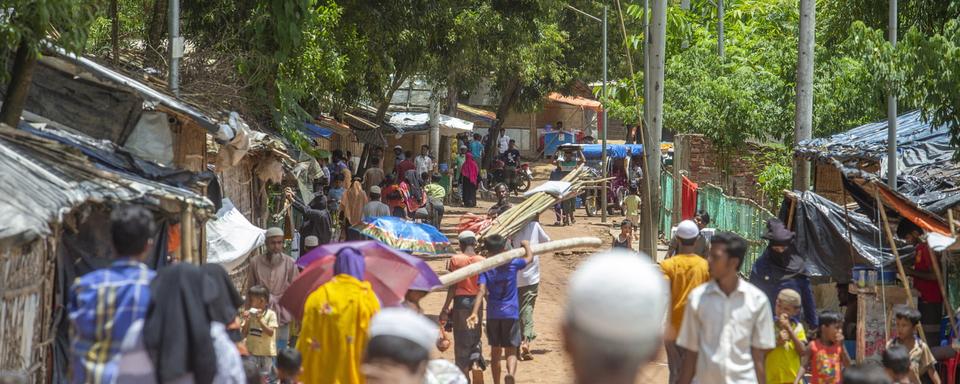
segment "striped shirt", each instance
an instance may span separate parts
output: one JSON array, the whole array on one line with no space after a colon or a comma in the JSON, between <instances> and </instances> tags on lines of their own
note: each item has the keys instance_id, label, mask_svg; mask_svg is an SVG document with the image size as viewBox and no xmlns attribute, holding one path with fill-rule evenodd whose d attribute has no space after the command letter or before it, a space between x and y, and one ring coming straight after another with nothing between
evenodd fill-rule
<instances>
[{"instance_id":1,"label":"striped shirt","mask_svg":"<svg viewBox=\"0 0 960 384\"><path fill-rule=\"evenodd\" d=\"M78 278L71 288L68 306L69 316L73 331L73 339L71 345L72 383L114 383L117 377L121 346L128 330L134 322L145 318L150 298L150 283L156 273L142 263L129 259L120 259L113 262L109 267L91 272Z\"/></svg>"}]
</instances>

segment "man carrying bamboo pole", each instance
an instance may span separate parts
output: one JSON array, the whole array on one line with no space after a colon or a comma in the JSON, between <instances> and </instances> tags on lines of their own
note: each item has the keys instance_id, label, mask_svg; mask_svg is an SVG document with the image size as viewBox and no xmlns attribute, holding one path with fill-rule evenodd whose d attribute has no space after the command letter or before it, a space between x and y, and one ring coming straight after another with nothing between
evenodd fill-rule
<instances>
[{"instance_id":1,"label":"man carrying bamboo pole","mask_svg":"<svg viewBox=\"0 0 960 384\"><path fill-rule=\"evenodd\" d=\"M510 262L483 273L478 278L479 288L471 315L467 318L467 324L471 329L479 325L478 315L483 297L487 296L487 330L488 342L491 347L491 365L494 384L500 384L500 362L502 354L506 356L507 372L504 379L505 384L514 384L517 368L517 352L521 342L521 333L519 317L519 306L517 282L517 273L533 261L533 253L528 242L523 240L522 246L525 250L525 257L511 260ZM504 237L495 234L485 238L484 244L489 257L505 251L507 241Z\"/></svg>"},{"instance_id":2,"label":"man carrying bamboo pole","mask_svg":"<svg viewBox=\"0 0 960 384\"><path fill-rule=\"evenodd\" d=\"M439 316L442 324L452 320L453 327L455 363L465 375L473 378L473 383L482 383L482 371L485 367L482 355L481 336L481 330L477 327L467 327L467 319L472 313L479 289L477 281L478 277L474 276L451 286L448 291L447 296ZM484 257L475 253L477 242L476 235L471 231L462 231L458 237L459 246L461 253L452 256L448 264L448 270L452 272L472 264L483 261Z\"/></svg>"}]
</instances>

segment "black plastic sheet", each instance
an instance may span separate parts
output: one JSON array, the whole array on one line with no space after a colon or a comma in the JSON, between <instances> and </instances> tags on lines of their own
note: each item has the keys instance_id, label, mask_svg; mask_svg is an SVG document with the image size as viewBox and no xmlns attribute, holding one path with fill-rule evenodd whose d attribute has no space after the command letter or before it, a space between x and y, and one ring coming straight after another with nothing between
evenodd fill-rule
<instances>
[{"instance_id":1,"label":"black plastic sheet","mask_svg":"<svg viewBox=\"0 0 960 384\"><path fill-rule=\"evenodd\" d=\"M935 126L923 121L919 111L912 111L897 117L898 192L921 207L936 214L944 214L947 208L960 203L960 164L953 160L957 149L951 144L949 129L945 126ZM887 143L887 120L867 124L824 138L817 138L800 142L795 149L797 155L829 162L836 160L849 165L841 166L843 173L858 172L857 168L860 161L869 161L879 163L881 171L886 169ZM885 182L885 171L871 175Z\"/></svg>"},{"instance_id":2,"label":"black plastic sheet","mask_svg":"<svg viewBox=\"0 0 960 384\"><path fill-rule=\"evenodd\" d=\"M883 229L878 227L866 215L853 211L845 212L843 207L815 193L809 192L795 192L797 196L792 222L796 237L796 248L806 260L807 273L811 276L829 277L840 283L849 283L852 278L852 268L856 265L864 265L887 268L893 264L893 255L888 247L889 242L883 233ZM913 248L896 239L901 260L912 258ZM788 223L791 201L787 198L782 205L778 217Z\"/></svg>"}]
</instances>

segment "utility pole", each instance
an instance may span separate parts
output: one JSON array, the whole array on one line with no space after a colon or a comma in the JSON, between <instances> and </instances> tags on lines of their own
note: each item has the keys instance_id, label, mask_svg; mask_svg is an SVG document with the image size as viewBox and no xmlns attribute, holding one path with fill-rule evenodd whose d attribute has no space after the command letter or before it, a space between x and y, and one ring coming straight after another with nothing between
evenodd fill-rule
<instances>
[{"instance_id":1,"label":"utility pole","mask_svg":"<svg viewBox=\"0 0 960 384\"><path fill-rule=\"evenodd\" d=\"M168 80L168 88L176 97L180 97L179 86L179 63L180 59L183 55L184 45L183 39L180 35L179 31L180 19L180 11L179 0L169 0L169 42L170 58Z\"/></svg>"},{"instance_id":2,"label":"utility pole","mask_svg":"<svg viewBox=\"0 0 960 384\"><path fill-rule=\"evenodd\" d=\"M607 187L609 184L607 180L608 173L607 137L608 127L608 111L604 108L602 112L602 160L602 175L603 179L601 187L602 212L601 217L601 222L606 224L608 212L608 194ZM603 55L603 69L602 100L605 106L607 99L608 67L608 41L607 37L608 27L608 7L604 4L602 21L603 41L602 45Z\"/></svg>"},{"instance_id":3,"label":"utility pole","mask_svg":"<svg viewBox=\"0 0 960 384\"><path fill-rule=\"evenodd\" d=\"M795 145L802 141L810 139L812 135L813 109L813 85L815 30L815 0L800 0L800 20L798 46L798 58L796 96L795 127ZM809 190L810 174L810 164L808 160L794 157L794 166L793 189L803 191Z\"/></svg>"},{"instance_id":4,"label":"utility pole","mask_svg":"<svg viewBox=\"0 0 960 384\"><path fill-rule=\"evenodd\" d=\"M725 18L724 0L717 0L718 26L718 54L721 58L725 57L724 36L724 16Z\"/></svg>"},{"instance_id":5,"label":"utility pole","mask_svg":"<svg viewBox=\"0 0 960 384\"><path fill-rule=\"evenodd\" d=\"M893 81L888 86L887 108L888 126L887 167L887 174L888 184L893 190L897 189L897 106L898 101ZM897 0L889 0L889 32L889 40L894 48L897 44L897 21L898 17Z\"/></svg>"},{"instance_id":6,"label":"utility pole","mask_svg":"<svg viewBox=\"0 0 960 384\"><path fill-rule=\"evenodd\" d=\"M440 159L440 142L439 115L440 103L439 96L438 98L435 93L431 95L429 102L429 124L430 130L429 143L431 154L435 160L435 163L439 163Z\"/></svg>"},{"instance_id":7,"label":"utility pole","mask_svg":"<svg viewBox=\"0 0 960 384\"><path fill-rule=\"evenodd\" d=\"M660 197L661 154L660 150L661 134L663 127L663 104L666 26L666 16L667 0L654 0L651 9L651 15L647 53L649 73L644 75L650 78L647 104L650 115L647 119L651 123L647 126L644 151L645 158L649 174L645 175L649 191L648 201L649 209L645 210L642 220L641 249L653 258L657 258L658 225L659 221Z\"/></svg>"}]
</instances>

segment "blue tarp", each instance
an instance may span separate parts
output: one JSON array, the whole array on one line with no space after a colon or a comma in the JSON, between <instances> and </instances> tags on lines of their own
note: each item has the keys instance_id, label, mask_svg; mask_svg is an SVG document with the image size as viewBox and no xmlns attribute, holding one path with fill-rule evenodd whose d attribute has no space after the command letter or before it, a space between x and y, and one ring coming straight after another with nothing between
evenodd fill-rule
<instances>
[{"instance_id":1,"label":"blue tarp","mask_svg":"<svg viewBox=\"0 0 960 384\"><path fill-rule=\"evenodd\" d=\"M643 154L643 148L642 144L607 144L607 156L613 158L624 158L630 156L637 156ZM589 144L581 146L585 158L590 159L600 159L602 151L602 144Z\"/></svg>"},{"instance_id":2,"label":"blue tarp","mask_svg":"<svg viewBox=\"0 0 960 384\"><path fill-rule=\"evenodd\" d=\"M302 130L303 132L312 138L325 138L329 139L333 135L333 131L329 129L321 127L317 125L310 123L304 123Z\"/></svg>"}]
</instances>

